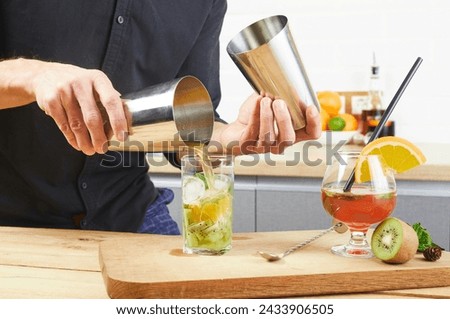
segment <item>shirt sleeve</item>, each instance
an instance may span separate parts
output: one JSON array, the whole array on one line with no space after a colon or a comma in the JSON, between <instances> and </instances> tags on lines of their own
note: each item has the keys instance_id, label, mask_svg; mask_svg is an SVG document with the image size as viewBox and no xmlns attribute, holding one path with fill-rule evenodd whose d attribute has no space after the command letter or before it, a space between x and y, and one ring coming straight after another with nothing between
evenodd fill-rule
<instances>
[{"instance_id":1,"label":"shirt sleeve","mask_svg":"<svg viewBox=\"0 0 450 319\"><path fill-rule=\"evenodd\" d=\"M220 79L220 51L219 38L223 23L227 7L227 1L223 0L213 0L209 15L206 18L201 32L199 34L195 43L186 59L181 67L179 76L189 75L193 75L200 79L205 86L209 93L214 107L215 119L221 121L220 117L216 110L219 104L221 98Z\"/></svg>"}]
</instances>

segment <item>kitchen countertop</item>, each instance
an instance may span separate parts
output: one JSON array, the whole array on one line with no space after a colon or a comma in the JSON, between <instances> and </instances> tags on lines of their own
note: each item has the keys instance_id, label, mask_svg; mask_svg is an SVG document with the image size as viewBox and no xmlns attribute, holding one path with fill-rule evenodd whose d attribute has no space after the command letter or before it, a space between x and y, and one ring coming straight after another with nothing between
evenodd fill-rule
<instances>
[{"instance_id":1,"label":"kitchen countertop","mask_svg":"<svg viewBox=\"0 0 450 319\"><path fill-rule=\"evenodd\" d=\"M235 175L260 176L295 177L303 177L322 178L326 168L326 159L330 160L330 156L337 150L360 150L361 146L351 145L346 145L337 149L335 145L325 145L315 141L315 143L301 142L294 145L286 149L283 155L264 154L237 156L235 162ZM450 144L430 144L416 144L425 155L427 159L426 163L402 174L396 175L396 179L401 180L434 181L450 181ZM181 174L178 169L170 165L161 154L156 153L152 154L148 154L148 160L150 164L150 173L160 173Z\"/></svg>"},{"instance_id":2,"label":"kitchen countertop","mask_svg":"<svg viewBox=\"0 0 450 319\"><path fill-rule=\"evenodd\" d=\"M99 260L99 246L101 242L118 239L125 240L149 240L149 236L160 236L154 235L92 231L4 227L0 227L0 291L0 298L81 298L97 299L109 297L105 287ZM428 288L396 290L365 293L337 295L325 295L326 298L450 298L450 287ZM260 236L272 236L272 233L256 233ZM235 236L244 238L246 234L235 234ZM303 236L310 236L310 234L299 232ZM273 236L283 236L274 234Z\"/></svg>"}]
</instances>

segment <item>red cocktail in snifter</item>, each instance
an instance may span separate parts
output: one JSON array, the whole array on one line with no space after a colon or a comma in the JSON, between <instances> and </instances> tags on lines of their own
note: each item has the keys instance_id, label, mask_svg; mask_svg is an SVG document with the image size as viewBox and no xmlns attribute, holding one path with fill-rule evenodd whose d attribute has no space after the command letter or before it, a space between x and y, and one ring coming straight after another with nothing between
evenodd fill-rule
<instances>
[{"instance_id":1,"label":"red cocktail in snifter","mask_svg":"<svg viewBox=\"0 0 450 319\"><path fill-rule=\"evenodd\" d=\"M322 188L322 200L324 208L332 217L346 224L350 230L366 232L371 225L380 222L389 216L395 207L396 203L396 191L391 191L378 193L369 189L365 189L359 186L353 186L350 192L343 192L343 186L338 188Z\"/></svg>"},{"instance_id":2,"label":"red cocktail in snifter","mask_svg":"<svg viewBox=\"0 0 450 319\"><path fill-rule=\"evenodd\" d=\"M380 222L390 215L396 206L396 186L393 174L386 166L381 156L377 155L362 156L356 152L343 152L336 154L331 164L327 168L322 182L321 193L323 206L326 212L337 220L347 225L351 233L351 238L348 244L332 247L332 252L338 255L349 257L373 257L370 246L366 238L366 234L370 226ZM367 177L364 181L355 180L350 189L346 189L345 185L359 163L359 169L362 162Z\"/></svg>"}]
</instances>

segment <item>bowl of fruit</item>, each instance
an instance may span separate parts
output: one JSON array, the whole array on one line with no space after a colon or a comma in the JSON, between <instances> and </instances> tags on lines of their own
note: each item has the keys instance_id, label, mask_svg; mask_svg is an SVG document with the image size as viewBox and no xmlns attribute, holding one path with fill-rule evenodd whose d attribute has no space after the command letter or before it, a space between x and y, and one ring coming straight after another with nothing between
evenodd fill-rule
<instances>
[{"instance_id":1,"label":"bowl of fruit","mask_svg":"<svg viewBox=\"0 0 450 319\"><path fill-rule=\"evenodd\" d=\"M342 110L342 101L340 96L337 92L331 91L321 91L317 93L318 100L320 104L320 111L322 127L322 134L318 141L324 144L331 144L346 143L350 142L357 132L358 124L356 117L355 116Z\"/></svg>"}]
</instances>

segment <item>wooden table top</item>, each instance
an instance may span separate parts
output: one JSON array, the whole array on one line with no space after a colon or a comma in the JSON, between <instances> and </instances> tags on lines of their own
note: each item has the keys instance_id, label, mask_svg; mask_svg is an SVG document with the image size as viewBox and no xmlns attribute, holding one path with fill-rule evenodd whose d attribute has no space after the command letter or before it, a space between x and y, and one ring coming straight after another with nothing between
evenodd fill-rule
<instances>
[{"instance_id":1,"label":"wooden table top","mask_svg":"<svg viewBox=\"0 0 450 319\"><path fill-rule=\"evenodd\" d=\"M102 241L121 238L134 239L152 235L110 232L28 228L0 227L0 298L72 298L76 299L87 298L92 299L109 298L105 286L99 262L99 245ZM450 287L411 289L362 294L352 294L320 296L319 298L441 298L450 298Z\"/></svg>"}]
</instances>

